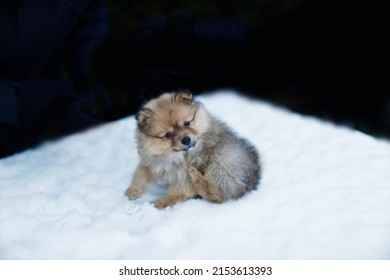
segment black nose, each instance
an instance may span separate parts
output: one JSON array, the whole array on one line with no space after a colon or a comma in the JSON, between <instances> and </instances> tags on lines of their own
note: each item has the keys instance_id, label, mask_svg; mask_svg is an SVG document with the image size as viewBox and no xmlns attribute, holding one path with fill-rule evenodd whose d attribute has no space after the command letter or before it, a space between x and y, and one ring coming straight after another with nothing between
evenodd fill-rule
<instances>
[{"instance_id":1,"label":"black nose","mask_svg":"<svg viewBox=\"0 0 390 280\"><path fill-rule=\"evenodd\" d=\"M191 142L191 138L187 136L185 136L181 141L182 144L188 146L189 146Z\"/></svg>"}]
</instances>

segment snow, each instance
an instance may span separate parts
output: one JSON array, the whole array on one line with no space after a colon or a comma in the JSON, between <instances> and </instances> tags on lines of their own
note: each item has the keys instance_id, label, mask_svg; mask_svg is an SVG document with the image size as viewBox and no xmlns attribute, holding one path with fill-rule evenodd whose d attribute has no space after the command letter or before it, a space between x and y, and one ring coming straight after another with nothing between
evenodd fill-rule
<instances>
[{"instance_id":1,"label":"snow","mask_svg":"<svg viewBox=\"0 0 390 280\"><path fill-rule=\"evenodd\" d=\"M211 112L229 124L236 132L250 140L259 150L264 163L263 178L258 189L238 200L219 205L209 203L203 200L191 200L164 210L156 210L150 203L164 193L164 186L155 185L140 200L130 201L123 196L138 162L134 139L135 121L133 116L56 141L44 144L37 148L0 160L0 259L390 259L390 145L388 141L377 139L362 133L291 112L262 101L247 99L232 91L220 91L203 95L199 98Z\"/></svg>"}]
</instances>

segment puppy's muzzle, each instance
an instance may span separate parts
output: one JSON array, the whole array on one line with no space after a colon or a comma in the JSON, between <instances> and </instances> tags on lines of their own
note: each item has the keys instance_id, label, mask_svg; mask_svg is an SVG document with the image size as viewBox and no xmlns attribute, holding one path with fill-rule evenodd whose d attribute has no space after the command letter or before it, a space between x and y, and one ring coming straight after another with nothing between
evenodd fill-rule
<instances>
[{"instance_id":1,"label":"puppy's muzzle","mask_svg":"<svg viewBox=\"0 0 390 280\"><path fill-rule=\"evenodd\" d=\"M184 147L180 150L183 151L188 151L194 147L196 143L196 141L192 140L190 137L186 136L182 138L181 143L182 143Z\"/></svg>"},{"instance_id":2,"label":"puppy's muzzle","mask_svg":"<svg viewBox=\"0 0 390 280\"><path fill-rule=\"evenodd\" d=\"M190 146L191 144L191 138L187 136L186 136L182 138L181 143L186 146Z\"/></svg>"}]
</instances>

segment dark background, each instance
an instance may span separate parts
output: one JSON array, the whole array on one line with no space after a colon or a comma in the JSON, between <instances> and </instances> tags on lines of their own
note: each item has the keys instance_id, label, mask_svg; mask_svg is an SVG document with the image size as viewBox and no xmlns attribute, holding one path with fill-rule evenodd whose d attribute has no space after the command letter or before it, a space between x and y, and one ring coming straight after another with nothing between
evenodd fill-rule
<instances>
[{"instance_id":1,"label":"dark background","mask_svg":"<svg viewBox=\"0 0 390 280\"><path fill-rule=\"evenodd\" d=\"M232 88L248 95L271 101L303 114L312 115L360 130L366 133L381 137L390 137L390 116L388 46L386 42L389 35L386 10L374 2L305 0L262 0L240 1L229 0L211 1L207 0L187 1L174 0L154 1L136 1L118 0L109 2L109 32L105 41L97 47L92 60L92 77L95 83L104 85L121 117L134 113L144 101L164 91L179 88L187 88L196 94L220 88Z\"/></svg>"}]
</instances>

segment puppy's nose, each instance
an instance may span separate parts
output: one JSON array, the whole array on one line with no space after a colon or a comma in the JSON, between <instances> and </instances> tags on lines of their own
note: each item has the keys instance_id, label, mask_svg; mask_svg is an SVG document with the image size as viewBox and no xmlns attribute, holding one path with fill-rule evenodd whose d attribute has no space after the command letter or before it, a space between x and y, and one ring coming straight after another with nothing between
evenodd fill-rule
<instances>
[{"instance_id":1,"label":"puppy's nose","mask_svg":"<svg viewBox=\"0 0 390 280\"><path fill-rule=\"evenodd\" d=\"M191 138L187 136L185 136L181 141L182 144L188 146L189 146L191 142Z\"/></svg>"}]
</instances>

